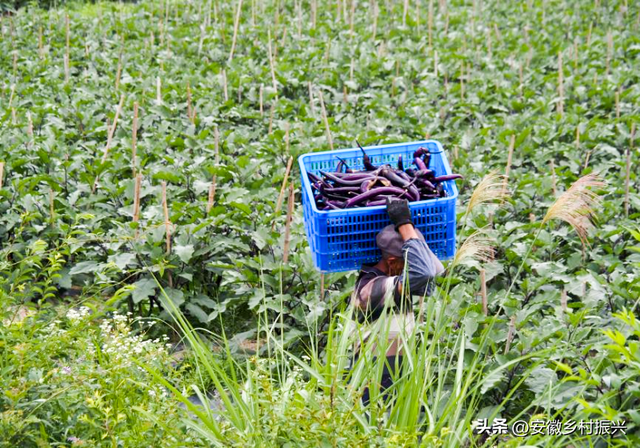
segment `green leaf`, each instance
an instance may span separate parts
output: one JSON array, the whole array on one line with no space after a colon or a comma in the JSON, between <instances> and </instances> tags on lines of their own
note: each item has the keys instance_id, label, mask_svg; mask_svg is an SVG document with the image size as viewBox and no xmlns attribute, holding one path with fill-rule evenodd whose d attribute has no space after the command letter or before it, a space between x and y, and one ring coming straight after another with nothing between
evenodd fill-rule
<instances>
[{"instance_id":1,"label":"green leaf","mask_svg":"<svg viewBox=\"0 0 640 448\"><path fill-rule=\"evenodd\" d=\"M155 295L157 284L155 280L150 278L146 278L138 281L134 283L135 289L133 290L132 297L133 302L136 304L149 297Z\"/></svg>"},{"instance_id":2,"label":"green leaf","mask_svg":"<svg viewBox=\"0 0 640 448\"><path fill-rule=\"evenodd\" d=\"M194 251L194 245L178 245L174 247L175 252L183 263L188 264L191 259L193 255Z\"/></svg>"},{"instance_id":3,"label":"green leaf","mask_svg":"<svg viewBox=\"0 0 640 448\"><path fill-rule=\"evenodd\" d=\"M69 272L69 275L75 275L80 274L97 272L101 269L102 265L96 262L92 261L84 261L80 262L73 266Z\"/></svg>"}]
</instances>

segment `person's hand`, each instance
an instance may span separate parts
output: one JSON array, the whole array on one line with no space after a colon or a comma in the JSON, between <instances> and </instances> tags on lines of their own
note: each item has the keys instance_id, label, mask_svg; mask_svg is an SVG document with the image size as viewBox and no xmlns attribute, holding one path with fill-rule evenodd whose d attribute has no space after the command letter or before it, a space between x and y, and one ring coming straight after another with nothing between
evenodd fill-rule
<instances>
[{"instance_id":1,"label":"person's hand","mask_svg":"<svg viewBox=\"0 0 640 448\"><path fill-rule=\"evenodd\" d=\"M409 208L408 201L403 199L393 199L387 198L387 211L391 221L395 226L396 231L401 226L405 224L412 224L411 216L411 212Z\"/></svg>"}]
</instances>

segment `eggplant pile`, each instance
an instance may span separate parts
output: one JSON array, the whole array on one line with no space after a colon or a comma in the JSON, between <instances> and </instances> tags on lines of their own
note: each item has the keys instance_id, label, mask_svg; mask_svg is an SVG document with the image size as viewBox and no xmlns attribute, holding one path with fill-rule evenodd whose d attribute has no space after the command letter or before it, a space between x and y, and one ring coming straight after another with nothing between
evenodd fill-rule
<instances>
[{"instance_id":1,"label":"eggplant pile","mask_svg":"<svg viewBox=\"0 0 640 448\"><path fill-rule=\"evenodd\" d=\"M386 205L387 198L395 198L406 199L410 202L445 197L446 193L442 182L463 178L458 174L445 175L436 177L434 170L428 169L431 155L426 148L420 147L414 152L411 167L404 169L402 157L398 157L397 168L387 165L377 167L372 164L370 158L359 143L357 143L363 154L363 161L364 171L355 171L349 168L346 162L340 158L335 171L331 172L320 171L320 176L308 173L317 207L322 210L342 209Z\"/></svg>"}]
</instances>

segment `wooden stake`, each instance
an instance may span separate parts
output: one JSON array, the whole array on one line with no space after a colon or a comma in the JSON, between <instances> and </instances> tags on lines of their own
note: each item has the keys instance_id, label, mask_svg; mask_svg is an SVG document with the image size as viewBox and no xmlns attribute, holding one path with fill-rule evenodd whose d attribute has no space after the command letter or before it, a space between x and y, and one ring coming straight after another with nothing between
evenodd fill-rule
<instances>
[{"instance_id":1,"label":"wooden stake","mask_svg":"<svg viewBox=\"0 0 640 448\"><path fill-rule=\"evenodd\" d=\"M317 18L317 0L312 0L311 3L312 26L312 30L316 28Z\"/></svg>"},{"instance_id":2,"label":"wooden stake","mask_svg":"<svg viewBox=\"0 0 640 448\"><path fill-rule=\"evenodd\" d=\"M322 116L325 126L326 133L330 148L332 151L334 148L333 141L328 121L327 114L323 97L322 91L318 90L319 97L321 106Z\"/></svg>"},{"instance_id":3,"label":"wooden stake","mask_svg":"<svg viewBox=\"0 0 640 448\"><path fill-rule=\"evenodd\" d=\"M555 165L553 160L550 160L550 167L552 178L552 192L555 198L556 195L557 197L557 183L555 169Z\"/></svg>"},{"instance_id":4,"label":"wooden stake","mask_svg":"<svg viewBox=\"0 0 640 448\"><path fill-rule=\"evenodd\" d=\"M293 161L293 156L290 156L286 169L283 181L281 188L276 205L274 214L277 216L280 211L284 197L290 171L292 167ZM276 226L274 221L272 229Z\"/></svg>"},{"instance_id":5,"label":"wooden stake","mask_svg":"<svg viewBox=\"0 0 640 448\"><path fill-rule=\"evenodd\" d=\"M631 157L631 153L633 149L635 133L635 123L632 123L630 140L630 144L626 151L626 164L625 187L625 202L624 206L625 210L625 217L629 217L629 205L630 183Z\"/></svg>"},{"instance_id":6,"label":"wooden stake","mask_svg":"<svg viewBox=\"0 0 640 448\"><path fill-rule=\"evenodd\" d=\"M436 51L434 51L434 75L437 80L438 77L438 52Z\"/></svg>"},{"instance_id":7,"label":"wooden stake","mask_svg":"<svg viewBox=\"0 0 640 448\"><path fill-rule=\"evenodd\" d=\"M222 79L223 83L223 90L225 102L226 102L229 100L228 93L227 78L226 74L226 70L223 68L221 72Z\"/></svg>"},{"instance_id":8,"label":"wooden stake","mask_svg":"<svg viewBox=\"0 0 640 448\"><path fill-rule=\"evenodd\" d=\"M43 59L45 54L44 50L43 39L43 31L42 26L39 27L38 44L38 54L40 59Z\"/></svg>"},{"instance_id":9,"label":"wooden stake","mask_svg":"<svg viewBox=\"0 0 640 448\"><path fill-rule=\"evenodd\" d=\"M288 121L286 122L285 123L285 151L288 155L290 152L290 125Z\"/></svg>"},{"instance_id":10,"label":"wooden stake","mask_svg":"<svg viewBox=\"0 0 640 448\"><path fill-rule=\"evenodd\" d=\"M378 16L379 10L378 12L377 0L375 0L373 4L373 15L372 36L372 40L375 41L377 33L377 28ZM324 277L321 278L324 279Z\"/></svg>"},{"instance_id":11,"label":"wooden stake","mask_svg":"<svg viewBox=\"0 0 640 448\"><path fill-rule=\"evenodd\" d=\"M119 56L117 69L116 74L115 86L115 90L118 91L119 89L120 82L121 78L121 74L123 66L122 57L122 51L121 51Z\"/></svg>"},{"instance_id":12,"label":"wooden stake","mask_svg":"<svg viewBox=\"0 0 640 448\"><path fill-rule=\"evenodd\" d=\"M613 39L612 34L610 29L607 33L607 50L606 63L606 67L605 76L608 76L610 67L611 60L613 53Z\"/></svg>"},{"instance_id":13,"label":"wooden stake","mask_svg":"<svg viewBox=\"0 0 640 448\"><path fill-rule=\"evenodd\" d=\"M510 318L508 329L507 337L504 354L506 355L510 350L512 341L515 333L515 325L516 317L515 315Z\"/></svg>"},{"instance_id":14,"label":"wooden stake","mask_svg":"<svg viewBox=\"0 0 640 448\"><path fill-rule=\"evenodd\" d=\"M69 16L70 15L66 14L66 44L64 60L65 79L65 83L69 83L70 71L70 31Z\"/></svg>"},{"instance_id":15,"label":"wooden stake","mask_svg":"<svg viewBox=\"0 0 640 448\"><path fill-rule=\"evenodd\" d=\"M271 34L270 30L268 30L268 54L271 74L273 86L277 99L278 93L277 86L277 82L275 74L275 63L272 49Z\"/></svg>"},{"instance_id":16,"label":"wooden stake","mask_svg":"<svg viewBox=\"0 0 640 448\"><path fill-rule=\"evenodd\" d=\"M113 136L117 127L118 119L122 109L124 102L124 95L121 95L120 101L116 111L113 124L108 128L108 135L107 142L104 149L103 154L101 161L101 165L105 163L107 159L110 147L112 142ZM94 193L97 187L99 180L100 176L97 175L92 189L92 193Z\"/></svg>"},{"instance_id":17,"label":"wooden stake","mask_svg":"<svg viewBox=\"0 0 640 448\"><path fill-rule=\"evenodd\" d=\"M312 86L310 81L308 81L308 85L309 101L311 116L314 117L316 115L314 103L313 92Z\"/></svg>"},{"instance_id":18,"label":"wooden stake","mask_svg":"<svg viewBox=\"0 0 640 448\"><path fill-rule=\"evenodd\" d=\"M49 203L50 219L51 225L53 225L55 218L54 196L54 192L53 189L49 189Z\"/></svg>"},{"instance_id":19,"label":"wooden stake","mask_svg":"<svg viewBox=\"0 0 640 448\"><path fill-rule=\"evenodd\" d=\"M566 312L568 308L568 303L567 294L566 290L563 289L561 292L561 308L563 312Z\"/></svg>"},{"instance_id":20,"label":"wooden stake","mask_svg":"<svg viewBox=\"0 0 640 448\"><path fill-rule=\"evenodd\" d=\"M162 181L162 205L164 214L164 218L166 237L166 254L170 254L171 250L171 225L169 213L168 209L166 189L166 181Z\"/></svg>"},{"instance_id":21,"label":"wooden stake","mask_svg":"<svg viewBox=\"0 0 640 448\"><path fill-rule=\"evenodd\" d=\"M616 119L619 119L620 117L620 92L621 86L615 93L615 105Z\"/></svg>"},{"instance_id":22,"label":"wooden stake","mask_svg":"<svg viewBox=\"0 0 640 448\"><path fill-rule=\"evenodd\" d=\"M138 115L139 107L138 102L134 102L134 112L132 126L132 170L133 176L136 176L137 168L137 135L138 119Z\"/></svg>"},{"instance_id":23,"label":"wooden stake","mask_svg":"<svg viewBox=\"0 0 640 448\"><path fill-rule=\"evenodd\" d=\"M320 299L323 300L324 300L325 294L325 273L321 273L320 278Z\"/></svg>"},{"instance_id":24,"label":"wooden stake","mask_svg":"<svg viewBox=\"0 0 640 448\"><path fill-rule=\"evenodd\" d=\"M564 97L563 74L563 67L562 52L558 52L558 92L559 100L557 103L557 110L561 118L563 117L564 113Z\"/></svg>"},{"instance_id":25,"label":"wooden stake","mask_svg":"<svg viewBox=\"0 0 640 448\"><path fill-rule=\"evenodd\" d=\"M480 281L482 306L483 314L488 317L488 302L487 298L486 277L486 273L485 269L480 269Z\"/></svg>"},{"instance_id":26,"label":"wooden stake","mask_svg":"<svg viewBox=\"0 0 640 448\"><path fill-rule=\"evenodd\" d=\"M287 263L289 258L290 240L290 230L293 214L295 204L294 201L294 185L292 181L289 186L289 190L288 207L287 216L285 226L284 242L283 251L283 263Z\"/></svg>"},{"instance_id":27,"label":"wooden stake","mask_svg":"<svg viewBox=\"0 0 640 448\"><path fill-rule=\"evenodd\" d=\"M576 134L575 145L576 149L579 149L580 145L580 129L578 125L576 128Z\"/></svg>"},{"instance_id":28,"label":"wooden stake","mask_svg":"<svg viewBox=\"0 0 640 448\"><path fill-rule=\"evenodd\" d=\"M508 150L508 158L506 167L505 171L504 188L505 193L507 188L510 172L512 161L513 152L515 147L515 142L516 138L515 134L512 134Z\"/></svg>"},{"instance_id":29,"label":"wooden stake","mask_svg":"<svg viewBox=\"0 0 640 448\"><path fill-rule=\"evenodd\" d=\"M2 189L3 183L4 166L5 164L4 162L0 162L0 189Z\"/></svg>"},{"instance_id":30,"label":"wooden stake","mask_svg":"<svg viewBox=\"0 0 640 448\"><path fill-rule=\"evenodd\" d=\"M404 0L403 5L403 21L402 26L405 27L406 25L407 17L409 6L409 0Z\"/></svg>"},{"instance_id":31,"label":"wooden stake","mask_svg":"<svg viewBox=\"0 0 640 448\"><path fill-rule=\"evenodd\" d=\"M230 51L229 60L228 58L229 64L233 59L234 51L236 46L237 36L242 6L243 0L238 0L238 3L234 23L234 28L232 42L232 46Z\"/></svg>"},{"instance_id":32,"label":"wooden stake","mask_svg":"<svg viewBox=\"0 0 640 448\"><path fill-rule=\"evenodd\" d=\"M157 94L156 101L158 105L162 104L161 85L161 78L158 76L157 75L156 82L156 92Z\"/></svg>"},{"instance_id":33,"label":"wooden stake","mask_svg":"<svg viewBox=\"0 0 640 448\"><path fill-rule=\"evenodd\" d=\"M133 222L138 223L140 214L141 187L142 175L140 174L136 174L134 182L134 193L133 216ZM137 239L139 232L139 228L140 227L136 226L134 238Z\"/></svg>"},{"instance_id":34,"label":"wooden stake","mask_svg":"<svg viewBox=\"0 0 640 448\"><path fill-rule=\"evenodd\" d=\"M275 111L275 100L274 102L270 108L269 125L268 130L268 134L271 135L273 128L273 123Z\"/></svg>"},{"instance_id":35,"label":"wooden stake","mask_svg":"<svg viewBox=\"0 0 640 448\"><path fill-rule=\"evenodd\" d=\"M212 181L210 185L207 206L206 211L208 214L213 206L214 202L217 184L217 176L214 174L212 177ZM219 130L217 126L214 129L214 144L215 162L216 168L219 164Z\"/></svg>"},{"instance_id":36,"label":"wooden stake","mask_svg":"<svg viewBox=\"0 0 640 448\"><path fill-rule=\"evenodd\" d=\"M33 129L33 123L31 114L28 110L27 115L28 123L27 132L27 133L31 140L31 143L33 143L34 132Z\"/></svg>"},{"instance_id":37,"label":"wooden stake","mask_svg":"<svg viewBox=\"0 0 640 448\"><path fill-rule=\"evenodd\" d=\"M192 115L192 98L190 86L190 84L187 80L187 89L186 87L187 93L187 115L189 120L193 122Z\"/></svg>"}]
</instances>

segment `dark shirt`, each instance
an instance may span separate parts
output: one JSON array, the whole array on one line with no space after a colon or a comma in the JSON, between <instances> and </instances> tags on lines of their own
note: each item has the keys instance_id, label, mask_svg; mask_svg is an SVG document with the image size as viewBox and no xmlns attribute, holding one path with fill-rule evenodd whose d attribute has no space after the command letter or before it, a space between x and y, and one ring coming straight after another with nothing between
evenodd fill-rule
<instances>
[{"instance_id":1,"label":"dark shirt","mask_svg":"<svg viewBox=\"0 0 640 448\"><path fill-rule=\"evenodd\" d=\"M360 272L352 299L352 303L356 301L361 305L359 318L361 322L366 320L371 321L379 318L385 305L385 297L393 297L392 308L397 309L411 310L411 296L416 295L422 296L430 294L432 289L432 280L438 273L438 263L437 259L424 240L412 238L404 242L402 249L405 261L405 270L400 276L390 276L370 265L363 265ZM398 290L398 282L403 282L405 294L401 294Z\"/></svg>"}]
</instances>

